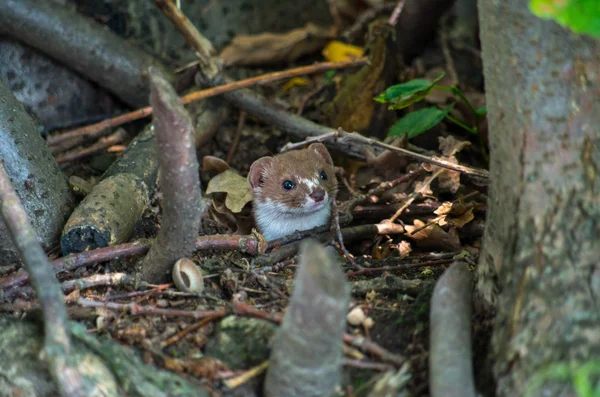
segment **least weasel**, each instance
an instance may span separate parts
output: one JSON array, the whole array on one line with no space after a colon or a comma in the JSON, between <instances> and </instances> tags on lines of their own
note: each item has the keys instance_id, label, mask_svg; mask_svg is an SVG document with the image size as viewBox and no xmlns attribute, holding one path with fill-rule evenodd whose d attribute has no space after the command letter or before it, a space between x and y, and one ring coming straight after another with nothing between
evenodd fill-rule
<instances>
[{"instance_id":1,"label":"least weasel","mask_svg":"<svg viewBox=\"0 0 600 397\"><path fill-rule=\"evenodd\" d=\"M324 145L320 143L314 143L304 149L287 152L273 157L264 157L257 160L251 165L248 178L253 194L254 219L260 232L268 241L280 238L297 231L308 230L328 223L331 213L332 204L337 192L337 182L332 158Z\"/></svg>"}]
</instances>

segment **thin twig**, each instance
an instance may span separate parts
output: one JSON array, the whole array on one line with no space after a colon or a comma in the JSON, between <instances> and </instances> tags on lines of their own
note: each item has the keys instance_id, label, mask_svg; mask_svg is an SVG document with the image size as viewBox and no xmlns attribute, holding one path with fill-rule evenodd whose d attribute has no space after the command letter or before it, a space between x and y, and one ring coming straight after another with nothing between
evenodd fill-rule
<instances>
[{"instance_id":1,"label":"thin twig","mask_svg":"<svg viewBox=\"0 0 600 397\"><path fill-rule=\"evenodd\" d=\"M96 388L94 383L89 384L84 382L78 367L76 358L72 354L72 347L67 325L68 316L62 293L59 284L52 271L45 253L37 237L36 233L3 165L0 162L0 201L2 216L10 236L18 251L28 272L32 275L32 283L40 302L43 315L44 333L44 356L49 366L50 373L59 386L58 388L62 395L69 396L79 396Z\"/></svg>"},{"instance_id":2,"label":"thin twig","mask_svg":"<svg viewBox=\"0 0 600 397\"><path fill-rule=\"evenodd\" d=\"M226 159L227 164L230 164L240 139L242 129L245 123L247 114L245 111L241 111L240 114L237 127L235 133L234 138L230 146Z\"/></svg>"},{"instance_id":3,"label":"thin twig","mask_svg":"<svg viewBox=\"0 0 600 397\"><path fill-rule=\"evenodd\" d=\"M120 128L109 136L101 139L93 145L89 147L80 150L76 150L56 156L56 162L59 164L63 164L84 158L100 152L109 147L122 142L126 138L127 134L124 129Z\"/></svg>"},{"instance_id":4,"label":"thin twig","mask_svg":"<svg viewBox=\"0 0 600 397\"><path fill-rule=\"evenodd\" d=\"M364 268L361 270L346 273L347 278L355 277L360 275L369 274L373 274L386 272L405 271L412 269L431 266L435 266L447 264L451 263L455 260L451 258L447 259L434 260L425 262L409 264L394 266L389 266L373 268Z\"/></svg>"},{"instance_id":5,"label":"thin twig","mask_svg":"<svg viewBox=\"0 0 600 397\"><path fill-rule=\"evenodd\" d=\"M350 262L355 270L358 270L362 268L355 262L354 258L346 248L344 244L344 241L340 226L340 222L338 209L336 200L333 200L334 225L335 230L338 243L339 243L340 249L349 262Z\"/></svg>"},{"instance_id":6,"label":"thin twig","mask_svg":"<svg viewBox=\"0 0 600 397\"><path fill-rule=\"evenodd\" d=\"M165 341L161 342L160 347L163 349L174 343L175 343L181 340L186 336L191 333L203 327L213 321L219 320L223 316L207 317L192 325L187 327L174 335L170 337Z\"/></svg>"},{"instance_id":7,"label":"thin twig","mask_svg":"<svg viewBox=\"0 0 600 397\"><path fill-rule=\"evenodd\" d=\"M458 75L454 66L454 62L448 45L448 40L446 32L444 26L441 26L439 36L440 44L445 61L446 65L446 70L451 79L451 86L457 86L459 83Z\"/></svg>"},{"instance_id":8,"label":"thin twig","mask_svg":"<svg viewBox=\"0 0 600 397\"><path fill-rule=\"evenodd\" d=\"M287 151L303 147L315 142L324 142L330 140L350 140L364 144L397 152L413 158L420 161L463 173L487 182L489 179L489 173L487 170L463 166L435 157L428 156L411 151L407 149L396 147L379 141L374 139L365 137L357 133L350 133L339 129L324 134L308 138L304 141L296 143L288 143L282 149L282 151Z\"/></svg>"},{"instance_id":9,"label":"thin twig","mask_svg":"<svg viewBox=\"0 0 600 397\"><path fill-rule=\"evenodd\" d=\"M269 365L269 361L265 361L259 365L248 370L237 376L233 378L228 379L224 381L225 385L230 389L236 388L252 379L261 374L267 369Z\"/></svg>"},{"instance_id":10,"label":"thin twig","mask_svg":"<svg viewBox=\"0 0 600 397\"><path fill-rule=\"evenodd\" d=\"M390 17L388 21L388 25L395 26L400 15L404 7L406 0L399 0Z\"/></svg>"},{"instance_id":11,"label":"thin twig","mask_svg":"<svg viewBox=\"0 0 600 397\"><path fill-rule=\"evenodd\" d=\"M339 62L325 62L312 65L304 66L282 71L269 73L234 82L207 89L196 91L181 97L182 104L186 104L230 92L257 85L261 85L280 80L297 76L308 75L325 71L360 66L366 64L368 58L360 58L352 60ZM53 146L68 140L78 137L85 136L91 138L96 138L106 134L108 129L116 127L148 116L152 114L152 108L149 106L93 124L47 137L47 144Z\"/></svg>"}]
</instances>

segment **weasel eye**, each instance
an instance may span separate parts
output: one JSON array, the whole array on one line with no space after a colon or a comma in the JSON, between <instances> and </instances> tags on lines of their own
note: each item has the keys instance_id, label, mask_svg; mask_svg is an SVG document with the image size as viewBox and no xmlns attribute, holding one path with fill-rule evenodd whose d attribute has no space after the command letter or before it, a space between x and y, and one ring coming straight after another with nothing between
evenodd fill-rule
<instances>
[{"instance_id":1,"label":"weasel eye","mask_svg":"<svg viewBox=\"0 0 600 397\"><path fill-rule=\"evenodd\" d=\"M291 189L295 188L295 184L291 181L289 180L285 180L282 185L282 187L286 190L293 190Z\"/></svg>"},{"instance_id":2,"label":"weasel eye","mask_svg":"<svg viewBox=\"0 0 600 397\"><path fill-rule=\"evenodd\" d=\"M328 179L328 177L325 171L321 171L320 176L321 179L327 181Z\"/></svg>"}]
</instances>

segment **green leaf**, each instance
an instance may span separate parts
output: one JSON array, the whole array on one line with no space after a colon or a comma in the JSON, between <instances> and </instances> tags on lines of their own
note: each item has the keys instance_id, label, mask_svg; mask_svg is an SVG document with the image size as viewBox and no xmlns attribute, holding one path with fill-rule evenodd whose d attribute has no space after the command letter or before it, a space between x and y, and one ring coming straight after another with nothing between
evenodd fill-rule
<instances>
[{"instance_id":1,"label":"green leaf","mask_svg":"<svg viewBox=\"0 0 600 397\"><path fill-rule=\"evenodd\" d=\"M336 71L334 70L330 70L325 73L325 78L323 84L324 85L328 85L332 80L336 73Z\"/></svg>"},{"instance_id":2,"label":"green leaf","mask_svg":"<svg viewBox=\"0 0 600 397\"><path fill-rule=\"evenodd\" d=\"M444 109L439 109L436 107L431 107L412 112L406 115L392 126L389 131L388 136L397 136L401 137L407 132L409 140L434 127L442 121L454 106L453 103Z\"/></svg>"},{"instance_id":3,"label":"green leaf","mask_svg":"<svg viewBox=\"0 0 600 397\"><path fill-rule=\"evenodd\" d=\"M532 13L541 18L546 19L552 19L560 24L569 28L576 33L583 34L587 34L596 38L600 38L600 1L596 0L530 0L529 6Z\"/></svg>"},{"instance_id":4,"label":"green leaf","mask_svg":"<svg viewBox=\"0 0 600 397\"><path fill-rule=\"evenodd\" d=\"M444 74L444 72L432 82L422 79L414 79L407 82L389 87L381 94L374 98L375 101L382 103L390 103L390 109L402 109L416 102L423 100L430 92L436 83L443 78Z\"/></svg>"},{"instance_id":5,"label":"green leaf","mask_svg":"<svg viewBox=\"0 0 600 397\"><path fill-rule=\"evenodd\" d=\"M485 105L476 110L475 112L477 116L483 116L487 114L487 106Z\"/></svg>"}]
</instances>

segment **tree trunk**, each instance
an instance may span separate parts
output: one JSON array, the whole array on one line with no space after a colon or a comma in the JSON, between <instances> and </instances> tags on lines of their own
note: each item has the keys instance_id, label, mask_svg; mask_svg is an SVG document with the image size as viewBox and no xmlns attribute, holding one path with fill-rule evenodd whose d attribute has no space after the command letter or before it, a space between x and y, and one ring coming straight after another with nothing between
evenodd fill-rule
<instances>
[{"instance_id":1,"label":"tree trunk","mask_svg":"<svg viewBox=\"0 0 600 397\"><path fill-rule=\"evenodd\" d=\"M486 231L479 272L479 291L498 308L493 340L498 396L540 395L549 396L575 396L572 376L585 370L584 365L600 355L600 42L574 34L551 21L540 20L531 14L524 0L479 0L482 50L490 131L491 163L491 181Z\"/></svg>"}]
</instances>

